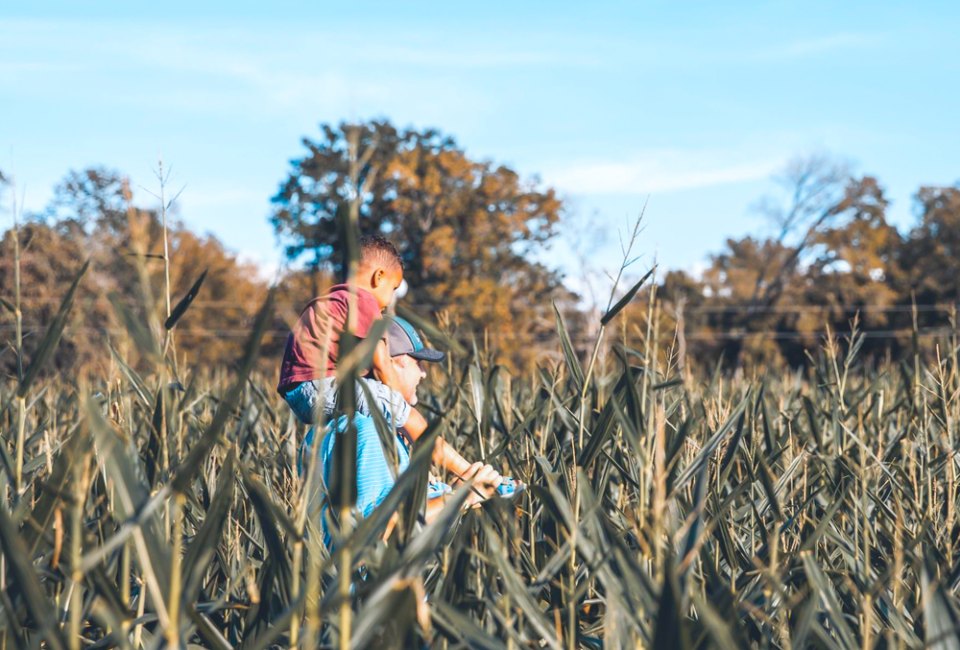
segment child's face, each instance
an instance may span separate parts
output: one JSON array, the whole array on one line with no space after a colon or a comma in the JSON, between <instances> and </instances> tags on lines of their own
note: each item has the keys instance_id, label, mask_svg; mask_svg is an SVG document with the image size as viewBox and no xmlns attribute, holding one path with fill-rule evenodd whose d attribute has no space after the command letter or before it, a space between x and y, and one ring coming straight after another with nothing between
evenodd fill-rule
<instances>
[{"instance_id":1,"label":"child's face","mask_svg":"<svg viewBox=\"0 0 960 650\"><path fill-rule=\"evenodd\" d=\"M373 273L371 280L371 292L376 299L381 310L384 309L392 303L395 293L400 286L403 280L403 274L401 269L396 267L390 268L381 268L376 269Z\"/></svg>"}]
</instances>

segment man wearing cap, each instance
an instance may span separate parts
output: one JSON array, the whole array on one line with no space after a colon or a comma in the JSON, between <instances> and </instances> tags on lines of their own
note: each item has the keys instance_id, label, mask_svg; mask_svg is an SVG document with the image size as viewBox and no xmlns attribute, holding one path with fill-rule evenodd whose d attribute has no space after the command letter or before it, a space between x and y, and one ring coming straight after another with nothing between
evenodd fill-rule
<instances>
[{"instance_id":1,"label":"man wearing cap","mask_svg":"<svg viewBox=\"0 0 960 650\"><path fill-rule=\"evenodd\" d=\"M396 479L389 462L384 455L381 441L373 417L358 414L354 421L357 433L357 507L362 517L367 517L380 505L392 488ZM422 339L410 323L402 318L394 317L388 329L388 341L391 357L399 382L395 389L412 407L418 402L417 387L426 374L420 363L442 361L445 357L444 352L424 347ZM438 441L432 460L460 480L474 479L474 488L467 500L467 505L475 505L497 493L511 497L519 484L509 479L505 481L490 465L469 462L441 437ZM445 495L451 491L444 483L430 482L427 495L428 500L426 517L429 522L442 509ZM325 435L322 441L319 455L325 484L330 480L334 459L334 435ZM403 472L409 464L406 432L401 429L397 433L397 472ZM305 450L312 444L314 431L310 429L304 442ZM345 426L345 415L331 423L338 428Z\"/></svg>"}]
</instances>

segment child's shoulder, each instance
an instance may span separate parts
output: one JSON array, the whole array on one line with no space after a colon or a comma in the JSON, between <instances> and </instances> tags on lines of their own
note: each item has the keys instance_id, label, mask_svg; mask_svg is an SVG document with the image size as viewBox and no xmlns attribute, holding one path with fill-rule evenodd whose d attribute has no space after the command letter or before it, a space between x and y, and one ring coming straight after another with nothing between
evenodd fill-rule
<instances>
[{"instance_id":1,"label":"child's shoulder","mask_svg":"<svg viewBox=\"0 0 960 650\"><path fill-rule=\"evenodd\" d=\"M345 284L338 284L330 287L321 295L315 297L304 307L303 312L323 312L334 314L347 311L350 299L350 287ZM372 294L362 288L357 288L357 305L362 313L376 314L377 318L380 314L380 310L375 298Z\"/></svg>"},{"instance_id":2,"label":"child's shoulder","mask_svg":"<svg viewBox=\"0 0 960 650\"><path fill-rule=\"evenodd\" d=\"M331 299L345 299L350 293L350 285L343 283L332 285L327 288L323 294L314 298L314 300ZM373 300L374 296L369 291L362 287L356 287L356 292L358 299L363 300L369 299Z\"/></svg>"}]
</instances>

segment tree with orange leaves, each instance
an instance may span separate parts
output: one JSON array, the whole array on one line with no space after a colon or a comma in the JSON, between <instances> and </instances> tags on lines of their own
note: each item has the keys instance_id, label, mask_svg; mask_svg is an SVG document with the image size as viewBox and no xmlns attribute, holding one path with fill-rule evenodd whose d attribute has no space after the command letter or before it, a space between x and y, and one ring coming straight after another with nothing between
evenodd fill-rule
<instances>
[{"instance_id":1,"label":"tree with orange leaves","mask_svg":"<svg viewBox=\"0 0 960 650\"><path fill-rule=\"evenodd\" d=\"M348 139L352 131L367 156L362 162L359 228L362 234L384 234L396 244L405 262L405 277L412 291L408 302L425 314L446 310L468 340L473 334L479 343L489 342L501 361L512 367L527 367L555 330L551 300L564 301L571 295L561 286L559 274L542 262L562 216L562 203L552 188L541 188L536 180L525 180L509 167L471 159L453 139L435 130L398 130L388 122L373 122L357 125L323 125L320 139L304 139L307 155L294 161L273 202L276 207L271 220L290 260L337 272L338 249L337 212L357 191L349 179Z\"/></svg>"}]
</instances>

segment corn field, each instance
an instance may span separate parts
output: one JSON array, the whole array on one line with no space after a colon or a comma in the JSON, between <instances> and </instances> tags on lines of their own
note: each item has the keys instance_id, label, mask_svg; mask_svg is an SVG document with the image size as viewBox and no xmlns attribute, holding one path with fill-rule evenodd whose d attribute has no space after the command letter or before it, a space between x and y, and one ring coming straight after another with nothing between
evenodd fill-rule
<instances>
[{"instance_id":1,"label":"corn field","mask_svg":"<svg viewBox=\"0 0 960 650\"><path fill-rule=\"evenodd\" d=\"M957 340L943 341L934 355L869 369L856 361L862 334L828 338L804 371L766 369L755 376L694 373L660 345L655 307L644 323L621 323L639 344L602 338L636 287L606 314L589 363L577 357L558 312L558 360L528 377L512 377L477 353L452 355L421 392L421 407L435 422L413 450L410 466L373 516L340 529L332 555L323 544L319 518L327 490L309 464L301 476L296 461L304 431L273 391L273 377L256 371L258 344L272 311L269 299L252 328L246 355L231 370L178 367L172 334L201 282L161 324L142 323L117 307L140 359L136 369L115 346L103 352L110 371L97 381L40 372L66 326L75 283L21 376L1 387L3 499L0 515L0 648L215 647L660 648L959 647L957 608L960 565L954 559L960 378ZM469 485L460 488L439 518L427 525L421 518L433 440L441 434L468 458L484 459L528 484L518 501L490 500L479 509L461 510ZM394 512L400 522L385 542L382 532Z\"/></svg>"}]
</instances>

